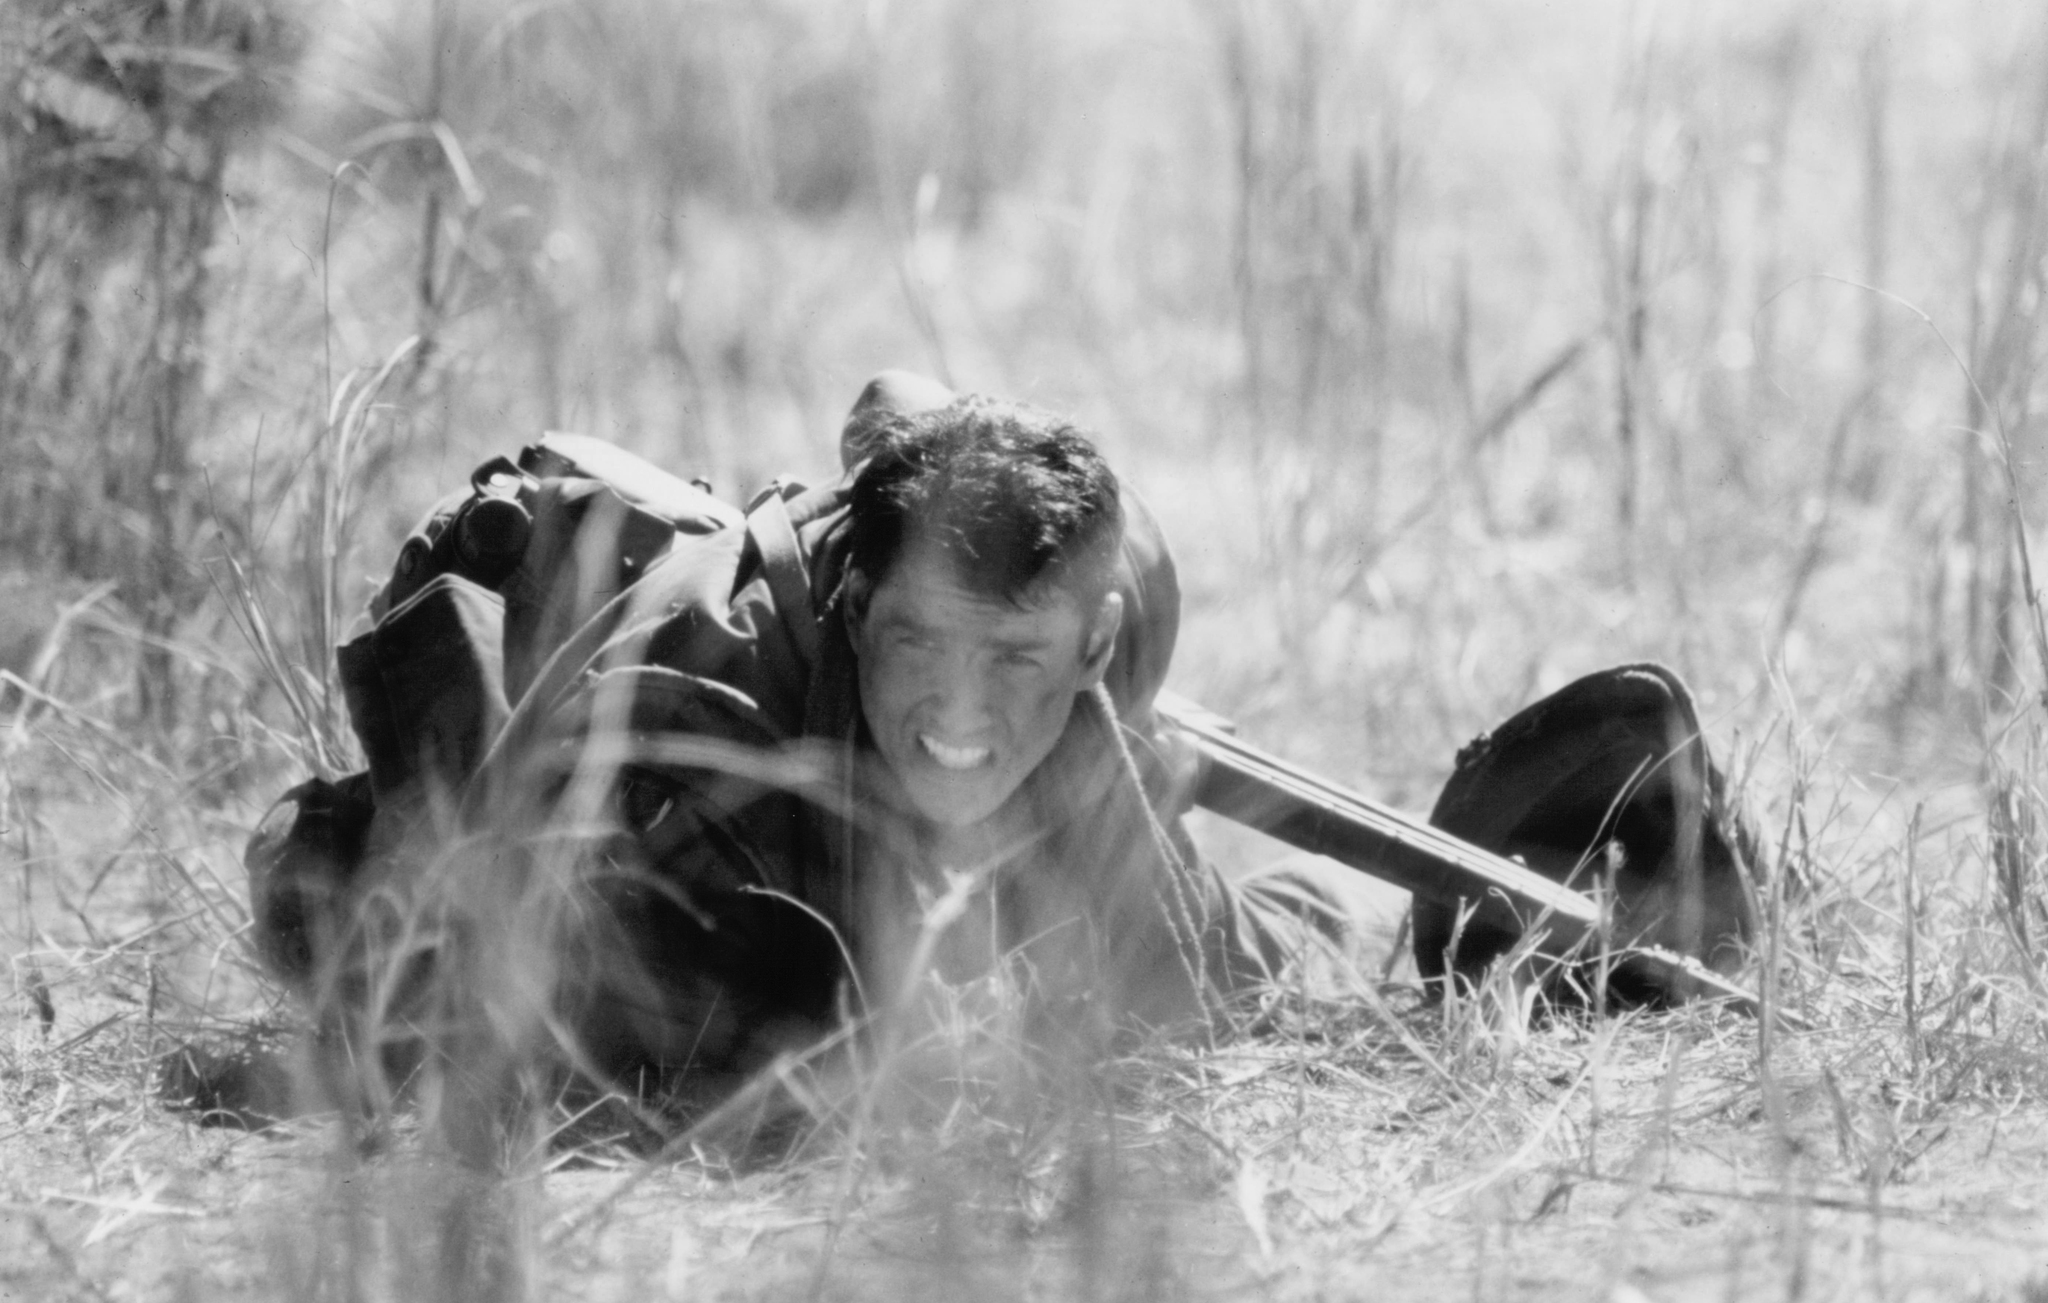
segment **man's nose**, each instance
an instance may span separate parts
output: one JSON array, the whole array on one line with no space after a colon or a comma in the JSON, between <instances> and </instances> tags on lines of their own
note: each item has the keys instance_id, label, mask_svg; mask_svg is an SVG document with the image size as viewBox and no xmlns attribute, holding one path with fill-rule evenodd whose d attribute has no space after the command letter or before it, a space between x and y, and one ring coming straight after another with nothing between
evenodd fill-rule
<instances>
[{"instance_id":1,"label":"man's nose","mask_svg":"<svg viewBox=\"0 0 2048 1303\"><path fill-rule=\"evenodd\" d=\"M940 731L952 737L969 737L983 728L990 718L990 692L984 676L968 665L948 666L934 686L934 723Z\"/></svg>"}]
</instances>

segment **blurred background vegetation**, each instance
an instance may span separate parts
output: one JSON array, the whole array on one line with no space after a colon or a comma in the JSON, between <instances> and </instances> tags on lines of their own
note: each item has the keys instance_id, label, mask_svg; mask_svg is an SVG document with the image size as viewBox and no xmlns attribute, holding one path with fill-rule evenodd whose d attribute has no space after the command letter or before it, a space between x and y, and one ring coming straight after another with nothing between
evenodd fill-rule
<instances>
[{"instance_id":1,"label":"blurred background vegetation","mask_svg":"<svg viewBox=\"0 0 2048 1303\"><path fill-rule=\"evenodd\" d=\"M0 26L0 668L157 752L178 794L244 824L287 776L318 762L291 713L320 703L328 646L414 518L480 460L555 427L606 435L738 497L776 474L830 475L839 418L871 372L897 365L1077 414L1167 523L1189 593L1177 682L1281 751L1401 804L1425 808L1460 742L1544 690L1604 663L1653 657L1684 672L1739 771L1796 774L1822 746L1851 786L1978 808L2007 725L2038 686L1994 428L2011 432L2021 509L2043 515L2040 310L2048 232L2048 24L2026 3L1350 3L1343 0L84 0L12 0ZM6 710L42 709L18 684Z\"/></svg>"}]
</instances>

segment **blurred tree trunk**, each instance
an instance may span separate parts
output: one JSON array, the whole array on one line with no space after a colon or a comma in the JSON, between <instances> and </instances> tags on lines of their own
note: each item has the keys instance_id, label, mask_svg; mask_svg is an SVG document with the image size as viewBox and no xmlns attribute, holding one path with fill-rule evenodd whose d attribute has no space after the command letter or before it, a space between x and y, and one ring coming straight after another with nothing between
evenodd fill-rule
<instances>
[{"instance_id":1,"label":"blurred tree trunk","mask_svg":"<svg viewBox=\"0 0 2048 1303\"><path fill-rule=\"evenodd\" d=\"M1617 524L1624 541L1620 555L1631 560L1639 506L1643 429L1647 414L1645 383L1649 320L1648 257L1657 197L1650 161L1655 41L1647 28L1632 35L1621 74L1619 114L1623 123L1620 151L1609 183L1604 251L1608 329L1614 356L1615 507Z\"/></svg>"},{"instance_id":2,"label":"blurred tree trunk","mask_svg":"<svg viewBox=\"0 0 2048 1303\"><path fill-rule=\"evenodd\" d=\"M1273 6L1214 0L1207 6L1220 48L1234 180L1229 253L1236 329L1242 356L1240 388L1249 421L1264 440L1335 455L1346 468L1362 471L1357 502L1369 520L1378 493L1391 351L1393 287L1400 253L1401 219L1410 164L1404 144L1403 110L1371 59L1344 62L1345 53L1367 46L1344 39L1357 19L1350 7L1299 0Z\"/></svg>"},{"instance_id":3,"label":"blurred tree trunk","mask_svg":"<svg viewBox=\"0 0 2048 1303\"><path fill-rule=\"evenodd\" d=\"M163 195L154 215L149 275L158 296L149 357L151 372L142 387L150 402L148 474L145 491L149 524L149 560L143 571L145 591L137 596L147 640L141 652L137 700L144 718L166 731L177 722L177 702L172 644L181 615L191 607L196 576L185 548L191 537L197 497L189 452L202 417L200 386L209 293L207 257L214 243L225 158L215 150L200 179Z\"/></svg>"},{"instance_id":4,"label":"blurred tree trunk","mask_svg":"<svg viewBox=\"0 0 2048 1303\"><path fill-rule=\"evenodd\" d=\"M1784 286L1783 252L1787 178L1792 131L1810 55L1806 28L1800 23L1787 21L1763 54L1764 74L1770 89L1770 115L1765 127L1755 221L1757 247L1754 301L1762 305ZM1774 368L1777 362L1776 315L1767 311L1756 315L1754 361L1750 371L1749 409L1752 426L1760 424L1778 400Z\"/></svg>"},{"instance_id":5,"label":"blurred tree trunk","mask_svg":"<svg viewBox=\"0 0 2048 1303\"><path fill-rule=\"evenodd\" d=\"M2020 615L2027 595L2020 592L2013 531L2022 528L2023 503L2003 464L1999 431L2004 431L2016 456L2023 451L2028 433L2039 336L2038 307L2048 286L2044 278L2044 149L2048 149L2048 83L2040 80L2043 46L2016 65L2020 121L2009 126L1990 154L1990 178L1976 230L1969 360L1973 378L1965 393L1966 428L1975 434L1961 445L1962 490L1958 534L1968 560L1964 605L1967 660L1994 706L2012 694L2018 684L2014 642L2027 636Z\"/></svg>"},{"instance_id":6,"label":"blurred tree trunk","mask_svg":"<svg viewBox=\"0 0 2048 1303\"><path fill-rule=\"evenodd\" d=\"M1880 15L1868 36L1859 61L1859 84L1862 113L1862 178L1863 182L1862 277L1867 285L1884 290L1890 278L1891 181L1889 160L1890 104L1892 91L1891 26ZM1861 336L1864 387L1869 399L1867 420L1880 420L1885 409L1889 314L1894 307L1874 293L1862 296L1864 312Z\"/></svg>"},{"instance_id":7,"label":"blurred tree trunk","mask_svg":"<svg viewBox=\"0 0 2048 1303\"><path fill-rule=\"evenodd\" d=\"M0 485L0 546L40 562L116 579L141 628L135 695L140 716L163 732L177 720L173 651L179 623L204 595L191 557L201 500L193 450L208 429L204 377L213 252L230 155L279 113L282 76L299 49L282 0L17 0L0 10L0 162L8 170L0 211L8 257L0 270L0 456L11 471Z\"/></svg>"}]
</instances>

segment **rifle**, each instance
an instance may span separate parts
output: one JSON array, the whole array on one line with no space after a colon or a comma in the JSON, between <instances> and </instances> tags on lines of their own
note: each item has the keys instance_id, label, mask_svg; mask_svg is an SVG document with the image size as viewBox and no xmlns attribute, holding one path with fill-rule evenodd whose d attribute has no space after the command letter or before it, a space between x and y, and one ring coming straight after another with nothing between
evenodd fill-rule
<instances>
[{"instance_id":1,"label":"rifle","mask_svg":"<svg viewBox=\"0 0 2048 1303\"><path fill-rule=\"evenodd\" d=\"M1154 706L1158 716L1192 743L1201 764L1194 795L1196 805L1300 849L1378 877L1413 894L1472 909L1472 919L1523 935L1546 928L1569 946L1590 940L1596 947L1604 918L1599 902L1523 865L1463 841L1424 822L1299 768L1236 737L1226 719L1173 693L1162 693ZM1706 967L1695 958L1657 947L1631 946L1626 953L1675 988L1726 999L1755 1017L1763 1005L1754 992ZM1802 1021L1780 1009L1780 1023L1798 1029Z\"/></svg>"}]
</instances>

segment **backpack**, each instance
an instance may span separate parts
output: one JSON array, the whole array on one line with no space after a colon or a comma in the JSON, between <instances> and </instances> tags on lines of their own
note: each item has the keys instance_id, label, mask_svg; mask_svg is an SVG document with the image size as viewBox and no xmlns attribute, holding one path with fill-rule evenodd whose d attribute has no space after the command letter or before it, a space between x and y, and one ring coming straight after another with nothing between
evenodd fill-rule
<instances>
[{"instance_id":1,"label":"backpack","mask_svg":"<svg viewBox=\"0 0 2048 1303\"><path fill-rule=\"evenodd\" d=\"M699 482L684 481L611 444L583 436L549 433L514 459L497 457L476 468L468 488L438 501L401 546L389 577L368 602L365 628L336 649L337 666L352 729L363 749L367 769L335 779L311 778L283 793L252 835L246 854L258 955L286 985L307 996L368 866L398 850L411 828L462 793L502 737L518 702L562 645L592 620L603 599L624 589L680 539L733 531L745 518Z\"/></svg>"},{"instance_id":2,"label":"backpack","mask_svg":"<svg viewBox=\"0 0 2048 1303\"><path fill-rule=\"evenodd\" d=\"M1741 967L1757 922L1752 880L1762 862L1756 838L1708 749L1691 695L1677 675L1659 664L1629 664L1586 675L1526 708L1463 747L1429 818L1435 827L1583 891L1611 894L1611 946L1654 945L1698 960L1725 977ZM1416 898L1412 915L1413 956L1423 980L1437 990L1451 976L1470 983L1517 944L1517 934L1462 917L1457 904ZM1610 1002L1664 1004L1693 995L1684 976L1624 957L1604 976L1585 963L1553 972L1546 985L1552 997L1582 1003L1604 982Z\"/></svg>"}]
</instances>

